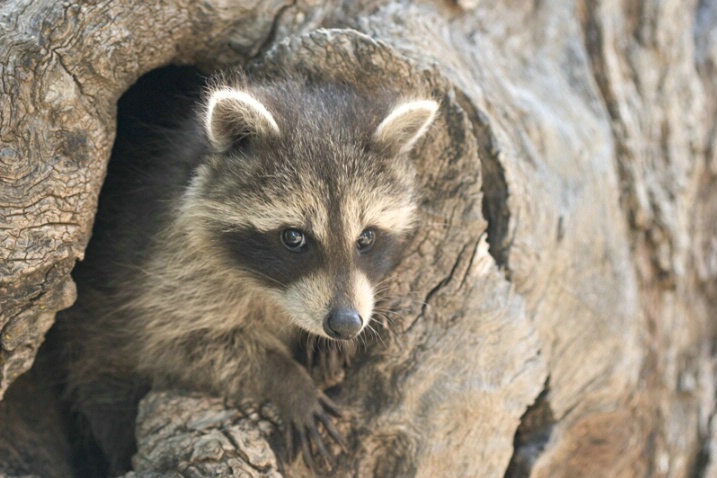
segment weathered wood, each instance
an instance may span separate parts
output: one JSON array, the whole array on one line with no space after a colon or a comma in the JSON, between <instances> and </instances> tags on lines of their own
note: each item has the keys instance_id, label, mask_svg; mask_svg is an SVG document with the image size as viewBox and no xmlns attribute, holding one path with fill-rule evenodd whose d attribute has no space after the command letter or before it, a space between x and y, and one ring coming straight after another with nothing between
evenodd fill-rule
<instances>
[{"instance_id":1,"label":"weathered wood","mask_svg":"<svg viewBox=\"0 0 717 478\"><path fill-rule=\"evenodd\" d=\"M664 1L610 0L591 2L464 2L416 5L375 2L268 4L259 7L174 1L161 5L136 5L128 10L121 1L75 6L38 2L8 2L2 12L0 126L1 307L0 394L29 364L56 310L71 303L73 291L67 274L85 246L113 134L115 100L139 75L167 62L212 66L258 58L253 69L303 68L355 81L429 87L443 104L436 127L415 153L423 196L421 229L391 288L393 331L380 330L381 340L371 340L333 395L348 412L338 425L351 441L334 472L340 476L651 476L660 477L717 476L715 461L717 257L717 0ZM156 421L187 423L195 417L185 411L209 406L220 416L223 405L208 398L154 391L143 403L138 430L137 477L175 469L179 476L205 476L232 463L238 471L251 459L228 441L223 453L187 455L183 450L232 427L243 419L230 413L189 438L181 425L158 430ZM357 31L322 31L300 36L323 19L326 26L349 27ZM282 472L300 477L307 472L299 461ZM266 446L260 435L250 431L255 446ZM273 427L259 419L264 434ZM273 461L263 471L280 469Z\"/></svg>"},{"instance_id":2,"label":"weathered wood","mask_svg":"<svg viewBox=\"0 0 717 478\"><path fill-rule=\"evenodd\" d=\"M145 477L157 473L167 476L175 472L177 476L268 477L280 477L277 460L267 441L274 426L253 409L242 412L227 407L223 400L185 394L172 394L161 392L150 394L144 401L139 421L138 435L147 438L134 460L135 470L124 476L133 477Z\"/></svg>"}]
</instances>

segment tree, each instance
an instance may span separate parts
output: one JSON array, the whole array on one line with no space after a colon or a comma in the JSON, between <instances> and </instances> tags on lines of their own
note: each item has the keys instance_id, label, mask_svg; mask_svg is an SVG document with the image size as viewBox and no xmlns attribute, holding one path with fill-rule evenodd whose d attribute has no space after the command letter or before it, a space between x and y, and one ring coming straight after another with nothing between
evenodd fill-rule
<instances>
[{"instance_id":1,"label":"tree","mask_svg":"<svg viewBox=\"0 0 717 478\"><path fill-rule=\"evenodd\" d=\"M10 0L2 6L0 133L1 288L0 391L28 368L57 310L70 305L75 295L69 273L86 246L114 134L116 100L141 75L164 64L190 64L209 69L236 62L266 69L303 68L334 72L356 81L429 87L443 104L436 127L415 155L423 194L421 228L391 287L394 323L367 346L335 392L348 415L338 423L350 442L334 473L343 476L715 476L715 318L717 310L717 72L717 2L603 0L598 2L548 2L490 5L467 1L414 5L403 2L259 2L172 2L128 6L124 1L72 4ZM272 428L269 411L237 410L211 398L155 390L143 401L138 427L137 477L176 468L184 476L208 476L208 470L244 470L254 477L279 469L264 437ZM52 466L37 472L23 444L0 440L12 473L33 472L53 477ZM301 476L305 471L299 461L287 473ZM319 25L343 29L313 31ZM24 425L17 419L16 437Z\"/></svg>"}]
</instances>

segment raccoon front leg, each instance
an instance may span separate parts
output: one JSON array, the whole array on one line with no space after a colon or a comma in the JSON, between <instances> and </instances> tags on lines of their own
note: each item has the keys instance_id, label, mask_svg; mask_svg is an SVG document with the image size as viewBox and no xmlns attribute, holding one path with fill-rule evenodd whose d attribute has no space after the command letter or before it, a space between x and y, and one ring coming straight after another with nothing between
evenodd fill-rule
<instances>
[{"instance_id":1,"label":"raccoon front leg","mask_svg":"<svg viewBox=\"0 0 717 478\"><path fill-rule=\"evenodd\" d=\"M332 466L332 458L319 432L319 422L328 434L342 449L346 448L343 438L334 426L329 415L340 416L339 409L315 384L305 369L288 356L278 351L267 351L265 377L262 384L264 395L270 398L279 409L284 420L287 451L291 458L296 453L295 444L299 447L305 462L311 469L315 468L310 447L313 444L320 457L324 460L328 467Z\"/></svg>"},{"instance_id":2,"label":"raccoon front leg","mask_svg":"<svg viewBox=\"0 0 717 478\"><path fill-rule=\"evenodd\" d=\"M275 404L284 422L287 452L290 458L294 457L296 449L300 449L305 461L309 467L314 467L311 450L312 446L326 463L333 461L319 430L322 425L330 438L344 448L344 441L332 423L330 415L339 415L338 407L318 388L305 368L294 360L286 346L279 340L261 331L244 329L223 336L196 335L160 348L163 352L162 359L143 360L154 369L163 369L161 386L180 383L188 387L198 389L210 389L226 398L255 400L260 402L267 400Z\"/></svg>"}]
</instances>

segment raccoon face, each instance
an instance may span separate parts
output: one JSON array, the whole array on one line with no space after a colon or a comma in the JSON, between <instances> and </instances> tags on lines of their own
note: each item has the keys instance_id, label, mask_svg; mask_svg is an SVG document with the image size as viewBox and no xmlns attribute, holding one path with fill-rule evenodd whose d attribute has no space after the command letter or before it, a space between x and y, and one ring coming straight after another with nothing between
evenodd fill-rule
<instances>
[{"instance_id":1,"label":"raccoon face","mask_svg":"<svg viewBox=\"0 0 717 478\"><path fill-rule=\"evenodd\" d=\"M314 335L346 341L357 336L372 318L376 288L398 262L403 245L415 224L414 172L406 154L427 130L438 107L433 100L404 101L393 107L337 87L308 88L287 83L249 90L224 87L211 92L203 118L211 153L199 170L187 194L192 197L192 216L200 219L205 240L221 256L224 265L281 308L294 324Z\"/></svg>"}]
</instances>

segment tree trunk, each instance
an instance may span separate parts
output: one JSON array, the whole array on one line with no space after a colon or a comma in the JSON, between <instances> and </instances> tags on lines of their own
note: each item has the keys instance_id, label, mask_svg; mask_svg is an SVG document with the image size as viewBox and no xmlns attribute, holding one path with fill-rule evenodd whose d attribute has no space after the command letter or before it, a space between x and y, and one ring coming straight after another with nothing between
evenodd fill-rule
<instances>
[{"instance_id":1,"label":"tree trunk","mask_svg":"<svg viewBox=\"0 0 717 478\"><path fill-rule=\"evenodd\" d=\"M182 0L131 5L122 0L72 5L46 1L10 1L1 6L0 102L0 394L30 366L56 311L70 305L75 294L69 273L86 246L115 131L117 98L142 74L169 63L195 65L207 70L232 64L273 71L296 68L333 73L349 81L400 86L408 91L427 86L442 103L437 124L415 155L422 193L421 227L391 286L393 323L368 342L335 391L345 414L338 425L350 442L334 470L336 476L360 476L717 477L715 412L717 273L717 0L688 1L500 2L344 2L193 2ZM283 466L270 446L275 428L269 409L235 409L216 399L171 391L153 391L141 402L134 476L223 476L306 475L303 463ZM67 463L53 467L26 450L38 440L12 441L19 432L33 433L32 420L17 420L0 437L0 473L60 476ZM6 399L0 412L19 417L23 401ZM61 426L53 439L64 450ZM342 29L311 31L320 26Z\"/></svg>"}]
</instances>

